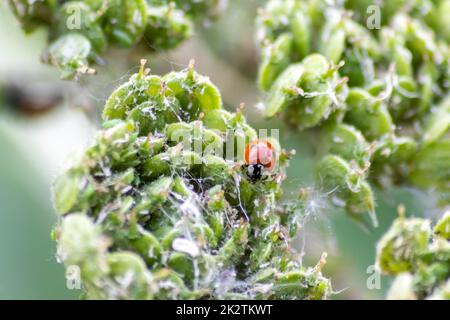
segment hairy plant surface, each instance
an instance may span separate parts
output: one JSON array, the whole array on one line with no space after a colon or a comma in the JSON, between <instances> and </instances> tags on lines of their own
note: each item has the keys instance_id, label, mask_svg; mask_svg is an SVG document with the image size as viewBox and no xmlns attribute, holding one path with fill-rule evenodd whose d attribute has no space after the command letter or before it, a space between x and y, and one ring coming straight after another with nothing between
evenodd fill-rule
<instances>
[{"instance_id":1,"label":"hairy plant surface","mask_svg":"<svg viewBox=\"0 0 450 320\"><path fill-rule=\"evenodd\" d=\"M323 157L317 168L317 184L326 191L332 191L332 202L346 209L349 214L361 221L364 212L374 213L373 184L385 189L398 184L414 186L437 194L439 205L450 205L450 142L449 137L450 111L449 80L450 70L449 23L442 10L448 11L450 0L431 1L381 1L316 1L271 0L259 12L257 20L257 36L262 58L259 70L259 86L267 95L264 112L269 118L280 114L288 123L299 130L314 129L323 137L316 154ZM367 14L370 3L378 8L379 26L369 29L374 17Z\"/></svg>"},{"instance_id":2,"label":"hairy plant surface","mask_svg":"<svg viewBox=\"0 0 450 320\"><path fill-rule=\"evenodd\" d=\"M447 211L432 229L430 220L415 218L407 218L402 215L394 221L391 227L378 243L377 252L377 266L381 273L396 276L388 294L388 299L450 299L450 212Z\"/></svg>"},{"instance_id":3,"label":"hairy plant surface","mask_svg":"<svg viewBox=\"0 0 450 320\"><path fill-rule=\"evenodd\" d=\"M332 292L330 281L321 275L325 255L315 268L303 267L300 258L289 246L300 224L307 193L294 205L280 205L279 200L284 173L290 154L279 148L277 140L270 140L275 150L277 166L264 180L252 181L247 175L243 159L236 152L234 157L223 157L211 152L210 145L220 148L238 148L240 141L246 144L256 138L256 131L247 124L240 110L232 114L223 109L220 92L207 78L196 73L192 67L180 72L172 72L162 77L151 75L142 67L139 73L112 93L104 108L105 129L100 131L95 142L69 170L57 179L54 188L56 209L62 216L53 234L58 244L58 255L67 267L76 266L80 268L86 298L155 299L237 299L242 298L274 299L326 299Z\"/></svg>"},{"instance_id":4,"label":"hairy plant surface","mask_svg":"<svg viewBox=\"0 0 450 320\"><path fill-rule=\"evenodd\" d=\"M47 28L49 33L49 45L41 57L43 61L53 65L60 69L62 78L71 79L81 74L96 72L90 67L92 63L102 62L101 55L110 47L131 48L141 43L150 50L167 50L175 47L194 33L194 21L208 19L214 17L223 6L223 0L178 0L174 1L164 0L94 0L72 1L40 0L35 1L23 0L9 0L12 9L25 32L30 33L40 27Z\"/></svg>"}]
</instances>

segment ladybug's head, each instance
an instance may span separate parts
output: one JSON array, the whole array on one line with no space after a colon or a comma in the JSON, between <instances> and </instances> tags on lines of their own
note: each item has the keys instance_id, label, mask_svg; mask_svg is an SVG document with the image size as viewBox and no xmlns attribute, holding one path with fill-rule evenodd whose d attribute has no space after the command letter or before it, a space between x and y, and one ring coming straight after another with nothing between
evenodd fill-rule
<instances>
[{"instance_id":1,"label":"ladybug's head","mask_svg":"<svg viewBox=\"0 0 450 320\"><path fill-rule=\"evenodd\" d=\"M246 174L251 181L254 182L255 182L261 179L263 175L264 166L263 166L259 164L252 164L246 166Z\"/></svg>"}]
</instances>

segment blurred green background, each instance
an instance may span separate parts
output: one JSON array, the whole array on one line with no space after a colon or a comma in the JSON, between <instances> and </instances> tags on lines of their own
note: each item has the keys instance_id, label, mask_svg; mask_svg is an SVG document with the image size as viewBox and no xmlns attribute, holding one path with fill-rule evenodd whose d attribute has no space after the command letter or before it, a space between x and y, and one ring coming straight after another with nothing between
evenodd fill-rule
<instances>
[{"instance_id":1,"label":"blurred green background","mask_svg":"<svg viewBox=\"0 0 450 320\"><path fill-rule=\"evenodd\" d=\"M4 2L0 2L0 241L0 299L75 299L80 293L66 289L63 267L56 262L54 244L50 238L51 229L57 218L51 203L51 182L67 163L89 143L98 125L98 116L105 99L114 87L123 82L135 71L143 52L131 53L115 50L107 60L115 62L99 68L99 75L94 78L84 78L78 83L60 82L58 72L40 63L39 56L45 44L46 34L42 29L29 37L23 34ZM146 57L153 73L163 73L186 66L191 58L195 58L197 71L207 75L220 87L228 109L234 109L242 102L246 104L245 112L250 122L259 128L279 128L283 147L297 149L297 154L291 163L286 184L286 197L295 196L300 187L312 185L312 169L314 162L311 142L314 137L293 132L277 121L266 122L259 115L257 105L263 98L256 88L255 78L258 59L255 47L253 23L257 7L262 1L246 1L230 0L229 9L210 27L199 26L196 36L174 51ZM323 273L332 278L335 291L341 291L336 299L376 299L383 298L390 279L383 278L380 289L371 290L367 287L368 269L374 262L376 242L395 218L397 205L403 202L409 214L419 216L431 211L429 201L422 195L413 190L400 189L377 192L377 210L380 226L371 232L366 231L343 214L321 202L317 212L310 217L305 227L300 232L296 245L305 250L305 263L314 265L324 251L328 252L328 263ZM326 196L319 193L318 200Z\"/></svg>"}]
</instances>

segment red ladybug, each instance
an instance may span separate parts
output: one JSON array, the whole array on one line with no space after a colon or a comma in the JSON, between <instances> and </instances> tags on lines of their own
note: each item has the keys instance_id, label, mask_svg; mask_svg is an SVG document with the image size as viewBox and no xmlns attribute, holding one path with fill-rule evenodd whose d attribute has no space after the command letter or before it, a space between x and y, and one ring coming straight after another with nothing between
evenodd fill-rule
<instances>
[{"instance_id":1,"label":"red ladybug","mask_svg":"<svg viewBox=\"0 0 450 320\"><path fill-rule=\"evenodd\" d=\"M266 141L255 140L247 145L245 150L246 172L247 175L251 181L255 182L261 179L263 175L263 170L271 170L275 165L275 155L270 142Z\"/></svg>"}]
</instances>

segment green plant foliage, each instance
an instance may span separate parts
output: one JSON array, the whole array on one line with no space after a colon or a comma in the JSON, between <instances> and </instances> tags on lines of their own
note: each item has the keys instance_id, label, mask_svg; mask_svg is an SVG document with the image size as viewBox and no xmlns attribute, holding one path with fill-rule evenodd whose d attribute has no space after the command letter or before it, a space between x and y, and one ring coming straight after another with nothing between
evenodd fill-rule
<instances>
[{"instance_id":1,"label":"green plant foliage","mask_svg":"<svg viewBox=\"0 0 450 320\"><path fill-rule=\"evenodd\" d=\"M320 187L335 195L333 203L346 208L351 215L360 220L365 212L373 212L374 202L372 188L376 185L384 189L395 184L409 185L437 193L440 205L450 205L450 149L448 144L450 117L449 100L450 67L449 24L440 11L450 6L449 0L431 1L385 1L381 3L372 1L316 1L271 0L259 12L257 19L257 37L261 54L259 73L259 87L267 93L264 112L268 118L280 115L291 125L300 130L315 129L322 137L318 155L325 158L318 165L317 180ZM371 28L369 23L378 16L369 14L370 5L378 11L379 25Z\"/></svg>"},{"instance_id":2,"label":"green plant foliage","mask_svg":"<svg viewBox=\"0 0 450 320\"><path fill-rule=\"evenodd\" d=\"M232 114L223 109L220 93L208 78L196 73L192 66L183 71L170 73L162 77L151 75L142 66L141 71L113 92L104 109L104 129L100 131L94 143L77 162L56 180L54 187L55 206L61 217L53 235L58 244L58 255L67 267L77 265L80 269L86 299L103 299L242 299L325 299L332 294L330 281L321 275L325 255L315 268L304 267L290 246L290 242L302 220L308 196L306 192L294 205L280 205L281 183L285 177L284 172L291 154L278 147L277 141L272 140L278 165L265 180L253 181L246 175L244 163L236 154L232 157L221 157L211 151L211 146L218 150L256 139L256 132L246 122L240 110Z\"/></svg>"},{"instance_id":3,"label":"green plant foliage","mask_svg":"<svg viewBox=\"0 0 450 320\"><path fill-rule=\"evenodd\" d=\"M381 273L396 276L388 295L389 299L450 299L450 239L449 235L450 227L450 212L446 212L432 230L430 220L415 218L406 218L402 215L395 221L389 230L378 243L377 252L377 267Z\"/></svg>"},{"instance_id":4,"label":"green plant foliage","mask_svg":"<svg viewBox=\"0 0 450 320\"><path fill-rule=\"evenodd\" d=\"M130 49L141 43L150 50L166 50L174 48L193 34L195 21L213 18L222 8L222 1L217 0L185 1L153 0L95 0L73 1L40 0L36 1L20 0L9 0L11 7L25 32L30 33L41 27L47 28L49 32L49 45L43 54L43 61L57 67L61 72L62 79L72 79L82 74L91 74L96 72L90 65L101 60L101 56L110 47L126 48Z\"/></svg>"}]
</instances>

